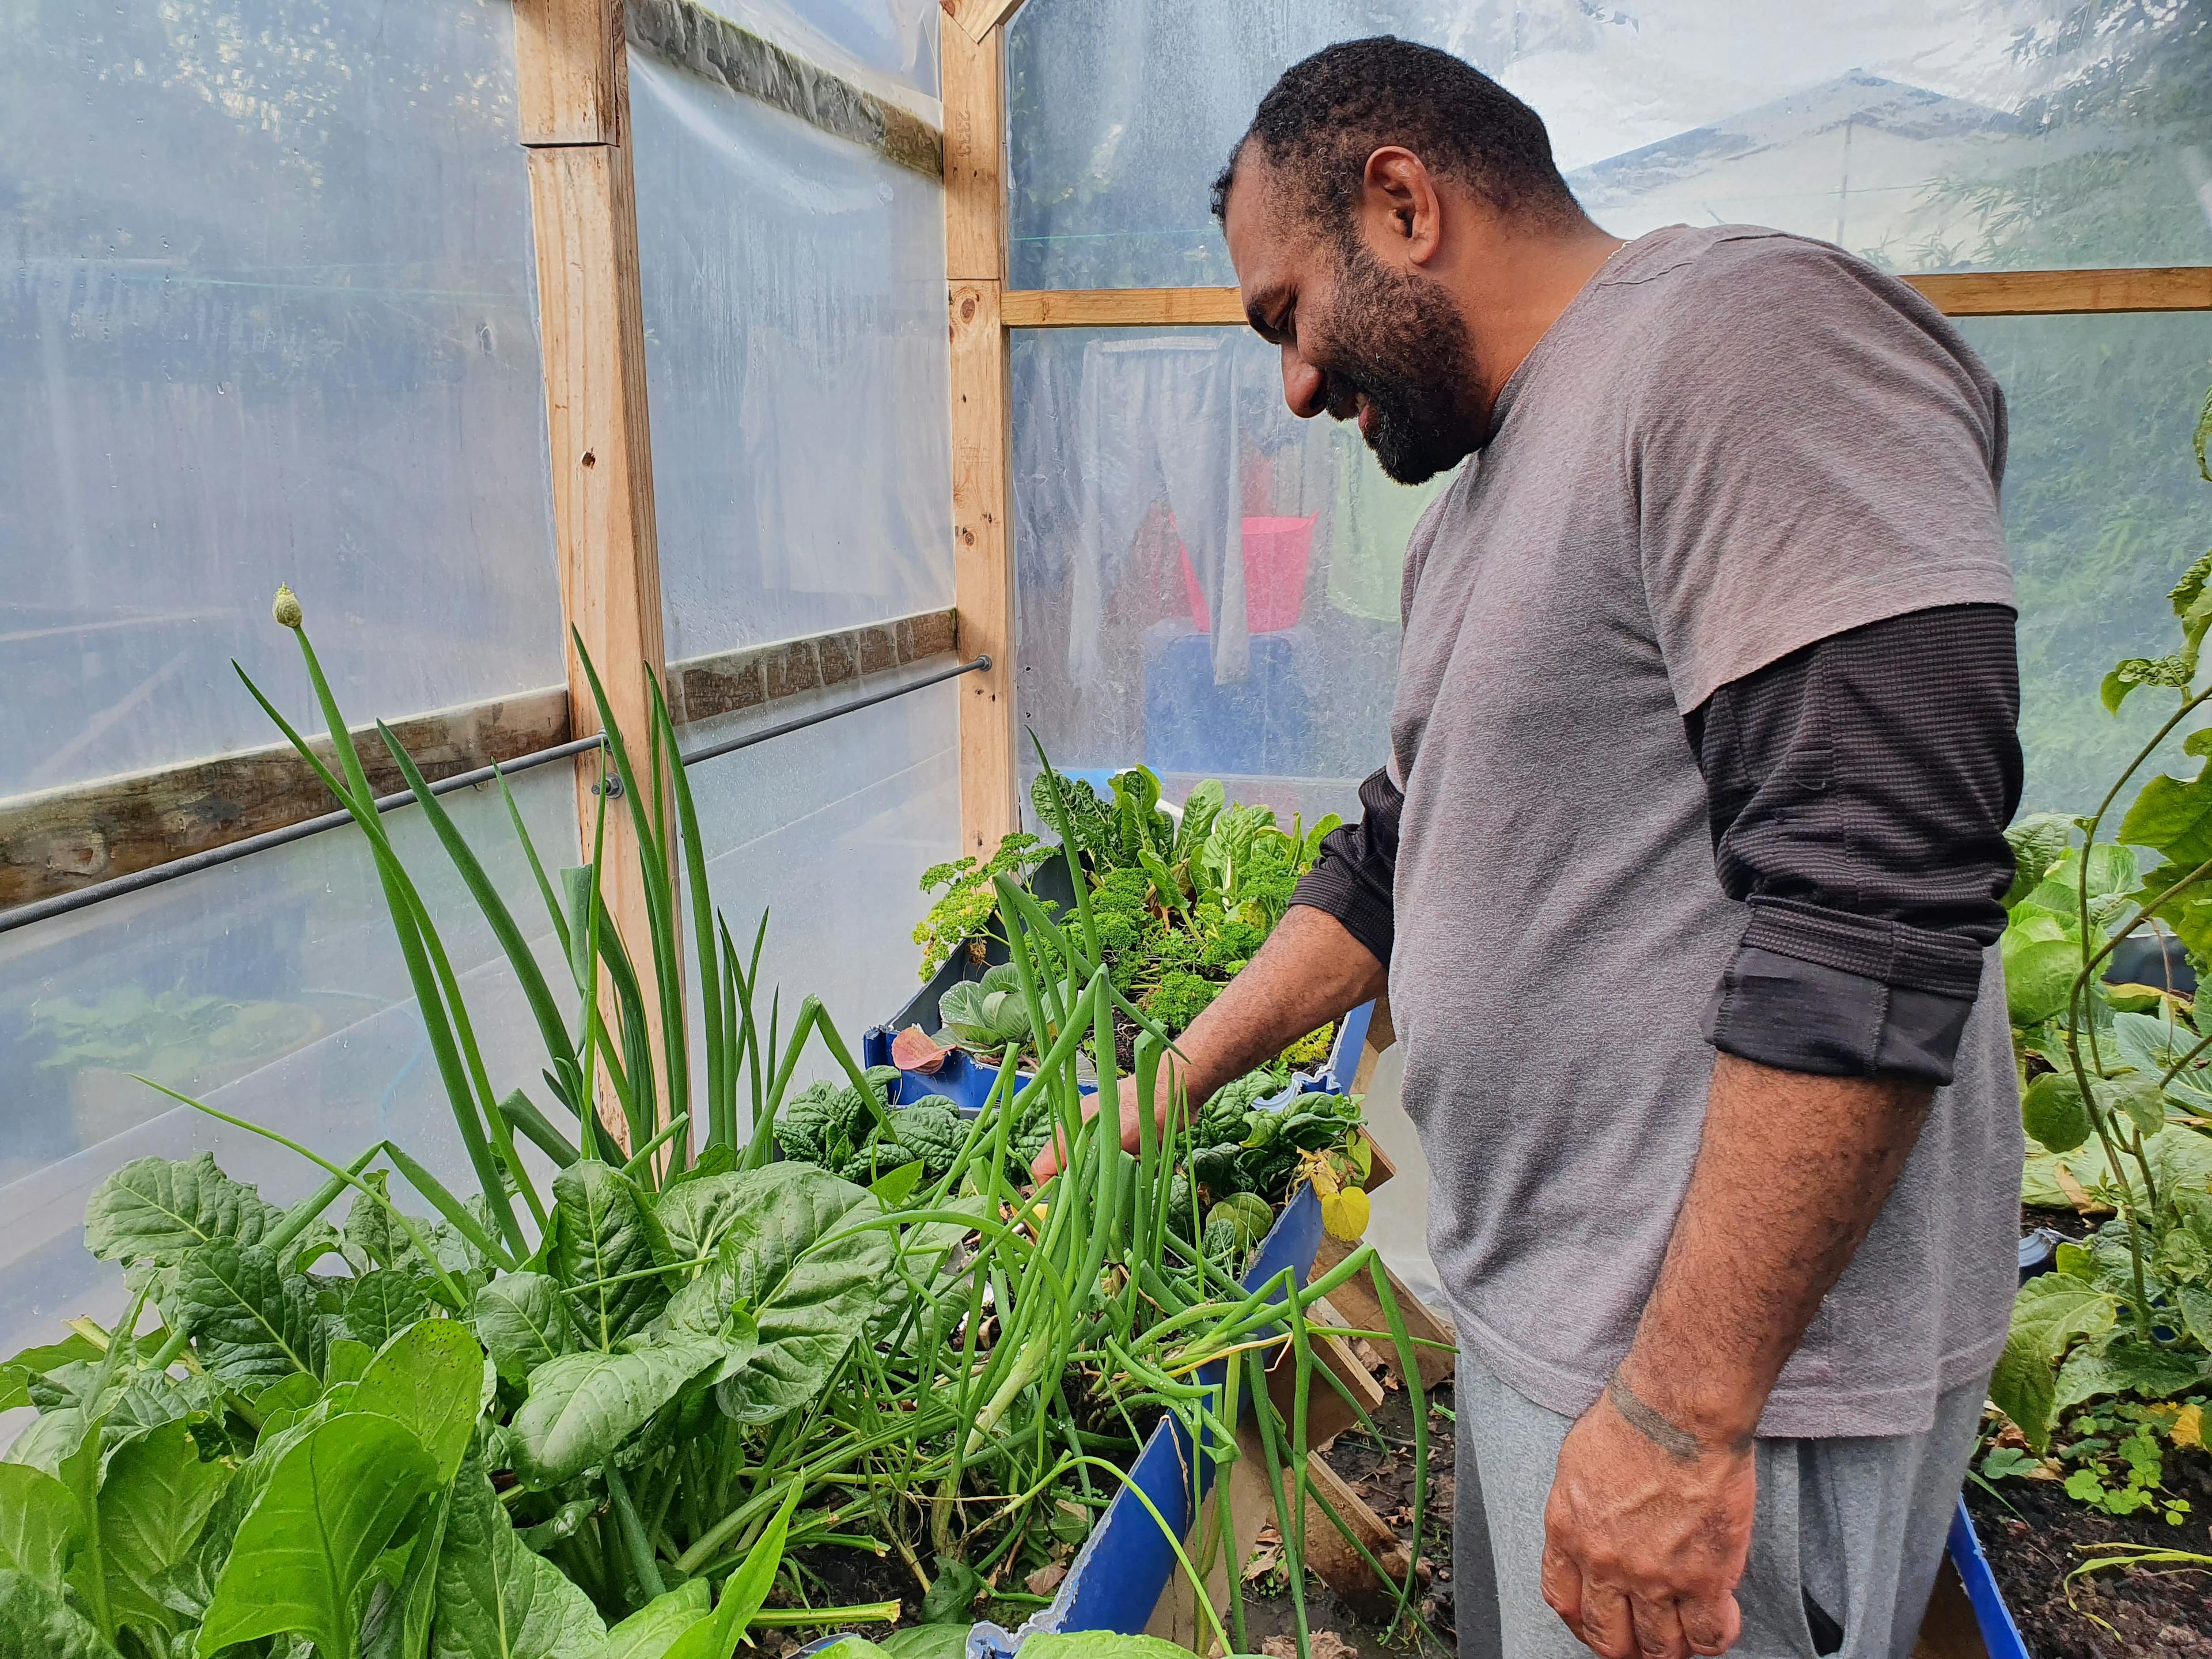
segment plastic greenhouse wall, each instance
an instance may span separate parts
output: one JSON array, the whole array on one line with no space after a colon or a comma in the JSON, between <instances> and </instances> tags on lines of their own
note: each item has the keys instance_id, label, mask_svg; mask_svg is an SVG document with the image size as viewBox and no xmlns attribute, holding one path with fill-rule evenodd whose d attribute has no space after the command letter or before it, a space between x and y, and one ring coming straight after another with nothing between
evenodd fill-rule
<instances>
[{"instance_id":1,"label":"plastic greenhouse wall","mask_svg":"<svg viewBox=\"0 0 2212 1659\"><path fill-rule=\"evenodd\" d=\"M1009 34L1012 278L1024 287L1227 284L1235 276L1207 208L1208 185L1255 103L1282 68L1333 39L1388 30L1461 52L1544 112L1571 183L1601 224L1628 236L1673 222L1756 221L1834 240L1901 270L2212 262L2212 34L2182 8L2141 11L2028 0L1904 7L1862 0L1814 14L1678 0L1627 11L1425 0L1091 7L1074 0L1029 0ZM1022 708L1060 763L1103 766L1139 754L1169 774L1247 771L1279 810L1344 808L1350 783L1381 763L1395 671L1397 574L1410 528L1435 488L1406 490L1381 477L1349 431L1296 422L1283 407L1275 354L1236 329L1017 336L1012 352ZM2114 722L2096 702L2097 682L2112 660L2166 637L2166 592L2200 549L2179 539L2195 470L2187 443L2212 338L2204 314L1966 319L1960 325L2007 386L2013 422L2004 507L2020 593L2028 807L2076 810L2142 740L2148 708ZM1237 586L1297 581L1298 561L1266 520L1313 519L1300 605L1257 635ZM1184 559L1205 602L1182 603Z\"/></svg>"},{"instance_id":2,"label":"plastic greenhouse wall","mask_svg":"<svg viewBox=\"0 0 2212 1659\"><path fill-rule=\"evenodd\" d=\"M854 145L637 50L630 70L661 584L672 660L948 607L953 599L943 228L941 186Z\"/></svg>"},{"instance_id":3,"label":"plastic greenhouse wall","mask_svg":"<svg viewBox=\"0 0 2212 1659\"><path fill-rule=\"evenodd\" d=\"M1385 479L1351 426L1294 418L1283 404L1277 351L1241 329L1022 331L1011 347L1019 690L1022 714L1058 767L1095 769L1142 760L1164 775L1173 798L1200 776L1226 775L1232 798L1273 804L1280 814L1355 813L1358 781L1382 763L1395 673L1402 552L1420 512L1442 483L1404 489Z\"/></svg>"},{"instance_id":4,"label":"plastic greenhouse wall","mask_svg":"<svg viewBox=\"0 0 2212 1659\"><path fill-rule=\"evenodd\" d=\"M1010 276L1015 286L1058 288L1230 283L1234 276L1207 215L1207 187L1258 99L1285 66L1330 41L1384 32L1444 47L1498 78L1545 117L1569 181L1601 224L1629 237L1670 222L1758 222L1832 240L1895 270L2212 263L2212 229L2203 201L2212 169L2212 42L2191 6L2082 5L2076 0L1848 0L1825 7L1732 5L1723 0L1656 0L1628 9L1559 0L1221 0L1195 7L1177 0L1029 0L1009 30Z\"/></svg>"},{"instance_id":5,"label":"plastic greenhouse wall","mask_svg":"<svg viewBox=\"0 0 2212 1659\"><path fill-rule=\"evenodd\" d=\"M352 830L326 834L0 936L0 1042L10 1058L0 1194L0 1352L53 1339L60 1321L82 1312L112 1318L125 1306L121 1272L88 1255L81 1232L84 1201L99 1180L137 1156L182 1157L209 1149L235 1178L258 1182L280 1203L312 1191L323 1174L288 1151L214 1121L132 1080L140 1073L341 1158L389 1136L438 1171L465 1175L467 1168L363 840ZM386 821L435 918L465 988L491 1075L512 1087L536 1078L537 1033L504 958L419 813L400 812ZM566 981L558 950L496 790L476 789L446 797L449 811L476 847L556 984ZM578 861L573 785L566 768L546 768L515 779L514 788L535 842L548 864Z\"/></svg>"},{"instance_id":6,"label":"plastic greenhouse wall","mask_svg":"<svg viewBox=\"0 0 2212 1659\"><path fill-rule=\"evenodd\" d=\"M0 452L0 628L9 672L8 720L0 725L0 797L263 744L276 736L234 680L231 656L287 695L306 686L291 641L267 624L268 597L281 580L298 586L319 625L331 673L362 714L405 714L562 681L526 163L516 143L512 11L492 0L184 0L94 8L42 0L0 13L0 259L9 289L0 313L0 399L21 414Z\"/></svg>"},{"instance_id":7,"label":"plastic greenhouse wall","mask_svg":"<svg viewBox=\"0 0 2212 1659\"><path fill-rule=\"evenodd\" d=\"M939 123L939 18L938 0L714 0L708 9L862 88L899 103L935 125Z\"/></svg>"}]
</instances>

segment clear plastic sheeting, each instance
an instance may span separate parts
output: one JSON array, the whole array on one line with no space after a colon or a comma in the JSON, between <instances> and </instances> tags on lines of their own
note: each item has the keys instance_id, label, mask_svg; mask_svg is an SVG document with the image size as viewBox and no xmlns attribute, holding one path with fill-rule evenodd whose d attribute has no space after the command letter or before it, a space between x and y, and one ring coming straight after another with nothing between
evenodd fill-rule
<instances>
[{"instance_id":1,"label":"clear plastic sheeting","mask_svg":"<svg viewBox=\"0 0 2212 1659\"><path fill-rule=\"evenodd\" d=\"M934 124L939 119L939 4L936 0L702 0L706 9L868 91L894 99Z\"/></svg>"},{"instance_id":2,"label":"clear plastic sheeting","mask_svg":"<svg viewBox=\"0 0 2212 1659\"><path fill-rule=\"evenodd\" d=\"M2190 441L2212 364L2212 313L1967 319L1959 325L2006 388L2010 419L2009 459L2002 494L2008 547L2021 610L2021 738L2027 765L2023 809L2090 813L2131 757L2173 710L2172 693L2148 687L2133 693L2117 720L2099 701L2102 677L2123 656L2161 657L2182 643L2167 592L2203 551L2212 486L2201 480ZM2199 763L2181 754L2177 737L2166 763L2187 775Z\"/></svg>"},{"instance_id":3,"label":"clear plastic sheeting","mask_svg":"<svg viewBox=\"0 0 2212 1659\"><path fill-rule=\"evenodd\" d=\"M936 183L639 52L630 71L659 556L669 655L680 659L948 606L953 597L942 191Z\"/></svg>"},{"instance_id":4,"label":"clear plastic sheeting","mask_svg":"<svg viewBox=\"0 0 2212 1659\"><path fill-rule=\"evenodd\" d=\"M0 937L0 1047L9 1076L0 1171L0 1353L59 1337L62 1321L82 1312L111 1318L123 1309L122 1273L85 1252L81 1225L85 1200L101 1178L140 1156L179 1158L210 1149L227 1172L288 1203L319 1185L323 1173L285 1149L219 1123L133 1080L140 1073L343 1161L380 1139L393 1139L465 1194L474 1182L418 1014L365 840L344 828ZM497 1092L521 1086L556 1120L562 1109L543 1091L538 1036L511 969L419 811L405 807L385 818L451 953ZM444 803L485 863L557 990L568 982L548 919L496 789L448 794ZM556 765L516 777L512 787L541 857L550 870L579 861L571 770Z\"/></svg>"},{"instance_id":5,"label":"clear plastic sheeting","mask_svg":"<svg viewBox=\"0 0 2212 1659\"><path fill-rule=\"evenodd\" d=\"M962 682L954 679L688 769L708 854L708 886L741 950L749 955L764 909L769 915L757 1010L764 1043L772 1001L780 998L781 1029L787 1036L802 998L817 996L855 1055L862 1030L891 1017L915 992L920 951L911 935L932 902L919 888L925 870L958 855L961 837L957 703ZM910 670L776 705L777 720L896 683ZM686 728L687 750L738 735L767 720L737 716ZM801 1083L840 1072L825 1048L814 1043L797 1075ZM696 962L686 968L695 1036L699 1030ZM748 1096L740 1095L740 1119L750 1110Z\"/></svg>"},{"instance_id":6,"label":"clear plastic sheeting","mask_svg":"<svg viewBox=\"0 0 2212 1659\"><path fill-rule=\"evenodd\" d=\"M1662 0L1594 6L1579 0L1217 0L1197 7L1179 0L1030 0L1010 27L1011 278L1018 287L1212 285L1235 280L1207 205L1208 186L1265 91L1290 64L1334 40L1387 33L1450 50L1498 79L1544 116L1568 181L1601 225L1630 237L1670 222L1758 222L1832 240L1895 270L1922 270L2212 262L2212 33L2197 7L2093 0L1850 0L1824 7Z\"/></svg>"},{"instance_id":7,"label":"clear plastic sheeting","mask_svg":"<svg viewBox=\"0 0 2212 1659\"><path fill-rule=\"evenodd\" d=\"M279 696L306 691L296 649L267 615L278 581L298 586L352 708L392 718L562 681L526 161L517 147L512 11L495 0L167 0L167 3L11 6L0 25L0 399L14 414L0 460L0 659L8 671L7 720L0 726L0 797L263 744L274 734L229 670L234 655Z\"/></svg>"},{"instance_id":8,"label":"clear plastic sheeting","mask_svg":"<svg viewBox=\"0 0 2212 1659\"><path fill-rule=\"evenodd\" d=\"M1243 330L1018 332L1012 350L1019 684L1022 716L1061 769L1095 770L1143 761L1164 775L1174 797L1199 776L1226 776L1232 797L1307 814L1352 811L1358 781L1383 763L1395 672L1403 551L1418 517L1441 483L1409 489L1385 479L1352 427L1292 417L1283 403L1276 351Z\"/></svg>"}]
</instances>

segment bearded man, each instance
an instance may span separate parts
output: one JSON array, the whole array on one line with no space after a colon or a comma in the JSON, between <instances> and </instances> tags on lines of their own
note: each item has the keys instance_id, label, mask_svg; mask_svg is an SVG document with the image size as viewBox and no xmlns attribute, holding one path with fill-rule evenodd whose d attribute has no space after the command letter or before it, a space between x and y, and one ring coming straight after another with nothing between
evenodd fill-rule
<instances>
[{"instance_id":1,"label":"bearded man","mask_svg":"<svg viewBox=\"0 0 2212 1659\"><path fill-rule=\"evenodd\" d=\"M1415 532L1404 565L1402 650L1389 755L1265 948L1183 1036L1176 1080L1192 1102L1388 986L1411 1114L1431 1168L1431 1246L1460 1335L1455 1589L1462 1656L1907 1655L1926 1605L2012 1298L2021 1133L1996 940L2021 781L2013 599L1997 504L2007 429L2000 388L1954 328L1912 289L1830 246L1754 227L1671 227L1624 243L1586 218L1560 176L1537 115L1458 58L1386 37L1334 46L1291 69L1265 98L1213 192L1252 327L1279 347L1291 411L1355 420L1385 472L1406 483L1460 469Z\"/></svg>"}]
</instances>

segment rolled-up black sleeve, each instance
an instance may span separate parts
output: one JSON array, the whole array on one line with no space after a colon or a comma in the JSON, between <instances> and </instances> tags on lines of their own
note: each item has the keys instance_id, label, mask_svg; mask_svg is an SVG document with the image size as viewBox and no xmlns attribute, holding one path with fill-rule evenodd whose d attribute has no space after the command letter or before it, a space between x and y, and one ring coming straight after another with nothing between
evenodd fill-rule
<instances>
[{"instance_id":1,"label":"rolled-up black sleeve","mask_svg":"<svg viewBox=\"0 0 2212 1659\"><path fill-rule=\"evenodd\" d=\"M2018 806L2021 781L2014 613L2001 605L1963 605L1911 612L1828 637L1720 688L1686 720L1705 783L1717 869L1724 890L1750 911L1744 935L1708 1009L1706 1036L1717 1049L1780 1069L1828 1075L1895 1077L1948 1085L1960 1035L1979 986L1984 950L2001 934L2014 861L2002 832Z\"/></svg>"},{"instance_id":2,"label":"rolled-up black sleeve","mask_svg":"<svg viewBox=\"0 0 2212 1659\"><path fill-rule=\"evenodd\" d=\"M1394 881L1403 794L1383 769L1365 779L1358 793L1364 816L1325 836L1319 859L1297 885L1291 903L1317 908L1333 916L1386 968L1390 961L1394 935Z\"/></svg>"}]
</instances>

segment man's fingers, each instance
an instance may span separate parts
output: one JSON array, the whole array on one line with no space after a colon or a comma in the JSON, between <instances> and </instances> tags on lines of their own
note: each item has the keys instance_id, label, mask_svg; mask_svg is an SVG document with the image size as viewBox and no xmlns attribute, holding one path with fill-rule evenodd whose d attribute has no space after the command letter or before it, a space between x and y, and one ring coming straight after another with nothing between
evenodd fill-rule
<instances>
[{"instance_id":1,"label":"man's fingers","mask_svg":"<svg viewBox=\"0 0 2212 1659\"><path fill-rule=\"evenodd\" d=\"M1673 1598L1632 1598L1631 1614L1637 1652L1641 1659L1686 1659L1687 1650L1684 1631Z\"/></svg>"},{"instance_id":2,"label":"man's fingers","mask_svg":"<svg viewBox=\"0 0 2212 1659\"><path fill-rule=\"evenodd\" d=\"M1582 1629L1579 1638L1602 1659L1637 1659L1637 1639L1627 1596L1620 1590L1601 1583L1594 1583L1585 1577L1581 1592Z\"/></svg>"},{"instance_id":3,"label":"man's fingers","mask_svg":"<svg viewBox=\"0 0 2212 1659\"><path fill-rule=\"evenodd\" d=\"M1689 1652L1711 1659L1731 1649L1741 1633L1741 1618L1739 1604L1732 1593L1715 1598L1686 1596L1677 1603L1676 1613Z\"/></svg>"},{"instance_id":4,"label":"man's fingers","mask_svg":"<svg viewBox=\"0 0 2212 1659\"><path fill-rule=\"evenodd\" d=\"M1581 1613L1582 1579L1579 1570L1564 1553L1547 1543L1542 1553L1539 1583L1543 1599L1561 1618L1577 1641L1584 1640Z\"/></svg>"}]
</instances>

